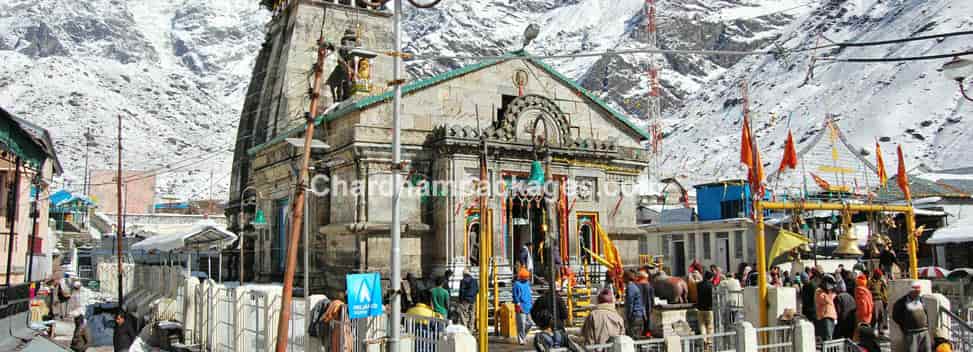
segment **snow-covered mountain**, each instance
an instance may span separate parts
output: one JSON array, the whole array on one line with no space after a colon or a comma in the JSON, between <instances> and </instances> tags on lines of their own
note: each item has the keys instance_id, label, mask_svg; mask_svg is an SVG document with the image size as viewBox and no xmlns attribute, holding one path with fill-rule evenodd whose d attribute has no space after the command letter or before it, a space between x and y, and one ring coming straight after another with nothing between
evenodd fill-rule
<instances>
[{"instance_id":1,"label":"snow-covered mountain","mask_svg":"<svg viewBox=\"0 0 973 352\"><path fill-rule=\"evenodd\" d=\"M222 194L227 188L232 146L240 110L255 56L263 39L263 26L269 16L253 0L137 0L125 1L103 0L66 1L60 0L7 0L0 3L0 106L49 129L66 172L64 182L80 191L84 170L86 131L91 130L90 164L92 168L114 168L116 155L117 116L123 117L125 168L145 170L175 169L160 175L158 183L160 190L192 198L207 198L212 173L215 194Z\"/></svg>"},{"instance_id":2,"label":"snow-covered mountain","mask_svg":"<svg viewBox=\"0 0 973 352\"><path fill-rule=\"evenodd\" d=\"M129 168L150 169L185 166L164 176L161 186L189 198L208 193L211 170L220 196L226 188L235 131L245 91L268 16L256 0L8 0L0 3L0 105L51 130L68 173L66 180L77 183L82 175L87 127L95 137L90 160L95 168L111 167L117 115L125 117L126 157ZM662 123L666 136L656 175L680 175L689 168L703 182L739 174L734 158L739 136L739 80L749 78L756 131L767 163L777 161L788 121L799 141L820 130L824 113L833 113L855 144L867 148L876 137L905 144L908 154L933 167L973 165L960 151L969 146L971 104L959 100L954 83L946 80L936 70L944 61L870 65L818 62L813 79L804 84L811 54L845 57L904 56L969 49L968 37L878 47L755 57L723 56L657 55L665 109ZM808 47L816 44L818 31L833 42L887 39L973 28L973 4L962 0L657 0L659 41L662 48L740 50ZM406 49L419 54L460 55L492 55L522 49L521 34L529 22L541 25L541 36L526 49L533 54L556 54L645 48L643 0L444 0L440 6L426 11L405 6ZM546 61L634 117L644 116L649 55L611 55L599 58L553 59ZM409 61L409 71L416 77L436 73L468 63L461 60Z\"/></svg>"},{"instance_id":3,"label":"snow-covered mountain","mask_svg":"<svg viewBox=\"0 0 973 352\"><path fill-rule=\"evenodd\" d=\"M793 131L799 150L817 133L825 133L825 115L831 114L852 145L869 153L868 159L874 161L874 144L881 140L889 174L895 174L895 144L903 145L909 169L923 164L934 169L973 166L969 152L973 146L973 104L961 98L956 82L944 78L940 68L948 59L883 63L855 63L818 60L813 69L813 78L808 78L811 59L814 55L841 58L909 57L943 54L970 50L973 46L968 36L878 46L838 48L789 54L782 57L748 57L707 83L706 87L690 95L684 108L671 111L664 123L667 134L662 174L685 175L691 168L697 179L710 180L742 175L738 166L741 111L741 81L749 80L754 133L759 143L767 170L775 170L779 164L788 128ZM815 47L819 42L871 42L973 29L973 2L958 0L830 0L785 28L778 42L784 48Z\"/></svg>"}]
</instances>

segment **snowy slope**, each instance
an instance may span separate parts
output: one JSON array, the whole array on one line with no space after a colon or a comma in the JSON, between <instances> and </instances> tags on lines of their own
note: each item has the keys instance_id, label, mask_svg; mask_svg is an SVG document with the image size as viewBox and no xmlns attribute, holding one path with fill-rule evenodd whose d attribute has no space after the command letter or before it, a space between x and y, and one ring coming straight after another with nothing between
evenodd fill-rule
<instances>
[{"instance_id":1,"label":"snowy slope","mask_svg":"<svg viewBox=\"0 0 973 352\"><path fill-rule=\"evenodd\" d=\"M211 170L219 196L227 186L233 138L253 62L262 41L267 14L254 0L82 0L9 0L0 2L0 106L51 129L67 171L66 180L77 186L83 169L85 128L91 127L96 137L91 157L94 168L110 167L115 157L113 138L118 114L124 115L127 165L138 170L186 166L164 176L159 188L195 199L209 191ZM970 104L960 100L954 86L936 71L943 61L875 65L819 63L813 79L803 86L809 55L790 55L785 58L671 55L654 57L660 66L666 137L656 176L681 175L692 169L700 182L740 175L734 158L739 136L739 79L751 79L755 125L766 163L777 163L789 115L796 138L805 143L821 128L825 112L834 114L854 145L869 148L876 137L905 144L909 155L934 167L970 165L972 159L961 154L970 142ZM747 50L814 45L819 29L831 40L874 40L973 28L973 4L964 0L658 0L659 38L661 48ZM461 55L493 55L520 49L522 31L529 22L541 25L541 36L526 49L536 55L645 48L643 0L447 0L431 11L405 7L405 43L409 51L422 54ZM546 61L631 116L644 117L649 55L612 55L607 57ZM902 56L970 48L961 38L884 47L818 53L842 56ZM408 62L409 72L416 76L439 73L468 62L445 60ZM886 161L893 161L894 146L886 144Z\"/></svg>"},{"instance_id":2,"label":"snowy slope","mask_svg":"<svg viewBox=\"0 0 973 352\"><path fill-rule=\"evenodd\" d=\"M438 7L428 10L406 8L406 48L415 53L447 55L496 55L522 48L522 33L528 23L538 23L542 34L526 49L533 54L558 54L629 49L645 47L645 27L644 0L535 0L511 2L506 0L486 1L445 1ZM812 9L805 2L797 0L702 0L674 1L660 0L657 4L659 41L662 48L685 49L694 48L740 50L756 49L770 44L791 21ZM597 58L559 59L547 62L633 116L643 117L642 102L649 87L645 75L651 58L647 55L612 56ZM663 107L674 108L682 106L687 95L697 90L709 79L736 63L737 57L696 57L680 55L667 55L656 59L662 70L660 78L664 93ZM467 63L454 60L410 62L409 70L414 75L434 74Z\"/></svg>"},{"instance_id":3,"label":"snowy slope","mask_svg":"<svg viewBox=\"0 0 973 352\"><path fill-rule=\"evenodd\" d=\"M211 171L217 195L224 192L230 164L230 153L244 93L256 53L263 38L262 27L268 16L254 1L157 0L117 1L8 0L0 3L0 106L49 129L55 140L60 159L65 167L64 181L69 187L80 189L84 170L85 132L89 127L95 137L90 156L91 168L115 167L117 116L123 116L124 160L126 168L146 170L178 169L160 176L158 184L161 190L195 198L208 196Z\"/></svg>"},{"instance_id":4,"label":"snowy slope","mask_svg":"<svg viewBox=\"0 0 973 352\"><path fill-rule=\"evenodd\" d=\"M946 60L872 64L829 62L819 61L814 67L814 78L805 83L811 55L794 54L783 60L771 57L751 57L742 61L690 97L687 106L671 114L667 120L663 175L688 176L686 170L693 169L697 179L740 177L741 171L738 166L741 111L739 81L750 80L754 132L758 139L768 170L777 169L789 123L800 149L823 131L825 114L834 114L838 125L854 146L873 154L876 140L882 141L884 158L891 174L895 173L895 144L903 144L909 169L923 163L932 168L949 168L973 165L968 152L973 145L973 104L961 98L955 82L945 79L939 69ZM829 39L838 42L864 42L973 29L973 2L956 0L902 1L859 0L855 1L829 1L790 27L781 42L785 48L814 47L819 30ZM969 36L894 45L817 51L816 55L842 57L902 57L970 50Z\"/></svg>"}]
</instances>

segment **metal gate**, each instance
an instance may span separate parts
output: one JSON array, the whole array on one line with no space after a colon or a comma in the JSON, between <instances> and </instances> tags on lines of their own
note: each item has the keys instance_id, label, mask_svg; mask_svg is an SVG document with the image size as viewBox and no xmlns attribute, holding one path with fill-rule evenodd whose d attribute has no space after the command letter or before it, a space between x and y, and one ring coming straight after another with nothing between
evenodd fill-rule
<instances>
[{"instance_id":1,"label":"metal gate","mask_svg":"<svg viewBox=\"0 0 973 352\"><path fill-rule=\"evenodd\" d=\"M242 332L242 352L258 352L270 350L267 337L268 322L267 295L263 292L250 290L245 296L244 299L243 315L241 320L243 325Z\"/></svg>"},{"instance_id":2,"label":"metal gate","mask_svg":"<svg viewBox=\"0 0 973 352\"><path fill-rule=\"evenodd\" d=\"M714 292L714 310L716 331L726 331L732 328L735 323L743 319L743 290L731 290L725 286L720 285Z\"/></svg>"}]
</instances>

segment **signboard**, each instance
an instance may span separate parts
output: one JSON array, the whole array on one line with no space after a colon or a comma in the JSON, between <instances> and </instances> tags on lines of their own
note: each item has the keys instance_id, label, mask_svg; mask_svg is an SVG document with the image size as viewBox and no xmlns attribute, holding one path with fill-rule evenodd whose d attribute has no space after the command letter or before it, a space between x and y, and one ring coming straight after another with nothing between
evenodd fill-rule
<instances>
[{"instance_id":1,"label":"signboard","mask_svg":"<svg viewBox=\"0 0 973 352\"><path fill-rule=\"evenodd\" d=\"M90 280L87 285L89 289L94 290L100 290L100 281L96 280Z\"/></svg>"},{"instance_id":2,"label":"signboard","mask_svg":"<svg viewBox=\"0 0 973 352\"><path fill-rule=\"evenodd\" d=\"M381 315L383 312L382 291L379 273L364 273L362 274L352 274L346 275L346 289L348 304L349 318L354 319L363 318Z\"/></svg>"}]
</instances>

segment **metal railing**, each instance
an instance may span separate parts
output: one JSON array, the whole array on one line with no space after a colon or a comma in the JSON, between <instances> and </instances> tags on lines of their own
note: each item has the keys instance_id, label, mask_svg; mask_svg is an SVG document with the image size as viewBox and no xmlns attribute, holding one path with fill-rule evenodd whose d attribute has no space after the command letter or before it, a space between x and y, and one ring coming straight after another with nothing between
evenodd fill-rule
<instances>
[{"instance_id":1,"label":"metal railing","mask_svg":"<svg viewBox=\"0 0 973 352\"><path fill-rule=\"evenodd\" d=\"M757 339L758 343L757 350L765 352L792 352L794 349L794 327L790 325L780 326L760 328L756 329L757 333Z\"/></svg>"},{"instance_id":2,"label":"metal railing","mask_svg":"<svg viewBox=\"0 0 973 352\"><path fill-rule=\"evenodd\" d=\"M700 335L686 336L681 338L682 352L731 352L736 350L737 339L737 335L735 331L723 332L710 335Z\"/></svg>"},{"instance_id":3,"label":"metal railing","mask_svg":"<svg viewBox=\"0 0 973 352\"><path fill-rule=\"evenodd\" d=\"M213 334L211 335L213 340L212 347L214 352L232 351L236 351L236 338L234 330L235 324L235 314L236 300L234 289L219 288L214 290L215 304L211 305L212 312L211 317L214 321L212 325Z\"/></svg>"},{"instance_id":4,"label":"metal railing","mask_svg":"<svg viewBox=\"0 0 973 352\"><path fill-rule=\"evenodd\" d=\"M656 339L637 340L634 342L635 346L635 350L639 352L665 352L666 348L664 339L658 338Z\"/></svg>"},{"instance_id":5,"label":"metal railing","mask_svg":"<svg viewBox=\"0 0 973 352\"><path fill-rule=\"evenodd\" d=\"M949 338L953 346L953 351L973 352L973 328L969 322L964 320L960 317L952 312L940 306L940 322L949 328L950 334Z\"/></svg>"},{"instance_id":6,"label":"metal railing","mask_svg":"<svg viewBox=\"0 0 973 352\"><path fill-rule=\"evenodd\" d=\"M833 340L825 341L819 344L818 350L822 352L860 352L859 346L849 339L837 339Z\"/></svg>"},{"instance_id":7,"label":"metal railing","mask_svg":"<svg viewBox=\"0 0 973 352\"><path fill-rule=\"evenodd\" d=\"M244 298L242 321L243 325L242 332L241 352L256 352L265 351L270 348L267 343L267 325L268 320L267 297L266 293L255 291L248 291Z\"/></svg>"},{"instance_id":8,"label":"metal railing","mask_svg":"<svg viewBox=\"0 0 973 352\"><path fill-rule=\"evenodd\" d=\"M402 319L403 335L412 337L414 341L414 351L419 352L435 352L439 341L444 339L446 335L446 328L449 324L448 320L405 314Z\"/></svg>"},{"instance_id":9,"label":"metal railing","mask_svg":"<svg viewBox=\"0 0 973 352\"><path fill-rule=\"evenodd\" d=\"M302 351L304 350L307 329L306 328L304 313L305 300L293 300L291 303L291 309L290 322L288 327L289 331L287 343L287 350L291 352Z\"/></svg>"},{"instance_id":10,"label":"metal railing","mask_svg":"<svg viewBox=\"0 0 973 352\"><path fill-rule=\"evenodd\" d=\"M328 327L319 338L323 347L322 351L337 352L365 352L369 350L369 345L380 344L385 342L388 320L388 315L381 315L381 316L349 320L347 321L334 320L329 323Z\"/></svg>"},{"instance_id":11,"label":"metal railing","mask_svg":"<svg viewBox=\"0 0 973 352\"><path fill-rule=\"evenodd\" d=\"M730 329L739 321L743 319L743 314L744 310L743 303L743 290L731 290L724 286L719 286L714 292L713 303L714 301L714 323L716 331L725 331Z\"/></svg>"}]
</instances>

